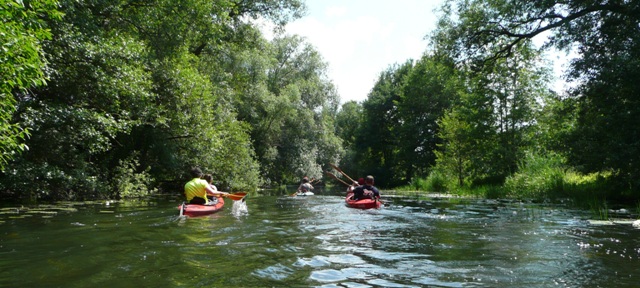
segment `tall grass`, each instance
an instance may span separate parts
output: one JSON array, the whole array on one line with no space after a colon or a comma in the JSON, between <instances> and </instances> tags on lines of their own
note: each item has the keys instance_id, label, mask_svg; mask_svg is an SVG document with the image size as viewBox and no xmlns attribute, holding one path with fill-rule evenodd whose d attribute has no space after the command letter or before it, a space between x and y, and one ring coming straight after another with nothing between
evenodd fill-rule
<instances>
[{"instance_id":1,"label":"tall grass","mask_svg":"<svg viewBox=\"0 0 640 288\"><path fill-rule=\"evenodd\" d=\"M518 172L508 177L505 181L504 187L508 196L522 198L537 198L535 199L547 198L564 193L564 183L565 174L569 171L564 164L564 160L561 156L552 153L543 155L532 153L527 153L522 161L518 166Z\"/></svg>"},{"instance_id":2,"label":"tall grass","mask_svg":"<svg viewBox=\"0 0 640 288\"><path fill-rule=\"evenodd\" d=\"M476 186L472 187L467 185L468 186L458 187L452 190L452 193L462 196L468 196L480 198L484 198L493 199L502 198L506 197L506 195L504 187L499 185L484 185Z\"/></svg>"},{"instance_id":3,"label":"tall grass","mask_svg":"<svg viewBox=\"0 0 640 288\"><path fill-rule=\"evenodd\" d=\"M416 191L439 192L447 192L449 189L449 180L443 173L433 170L427 178L421 178L417 177L412 180L408 185L394 188L399 191Z\"/></svg>"},{"instance_id":4,"label":"tall grass","mask_svg":"<svg viewBox=\"0 0 640 288\"><path fill-rule=\"evenodd\" d=\"M468 181L460 188L455 178L435 168L426 178L416 178L407 186L401 188L407 190L437 192L445 192L462 196L489 198L513 198L539 200L550 200L569 199L575 206L591 210L595 217L599 219L605 219L609 218L607 201L619 193L613 189L619 189L619 184L611 172L604 172L585 174L579 173L567 165L565 159L560 155L552 153L541 154L537 153L527 153L522 161L518 166L518 171L506 178L504 184L483 185L473 186ZM640 202L638 202L637 209L640 215Z\"/></svg>"},{"instance_id":5,"label":"tall grass","mask_svg":"<svg viewBox=\"0 0 640 288\"><path fill-rule=\"evenodd\" d=\"M425 180L420 179L416 181L416 185L425 188L429 191L438 192L446 192L450 189L448 188L451 184L449 178L442 172L438 170L433 170Z\"/></svg>"}]
</instances>

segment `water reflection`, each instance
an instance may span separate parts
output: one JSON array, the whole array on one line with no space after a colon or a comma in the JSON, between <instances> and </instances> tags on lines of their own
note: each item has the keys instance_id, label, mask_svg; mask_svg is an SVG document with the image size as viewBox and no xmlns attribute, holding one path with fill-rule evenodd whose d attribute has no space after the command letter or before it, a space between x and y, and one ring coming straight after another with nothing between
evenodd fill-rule
<instances>
[{"instance_id":1,"label":"water reflection","mask_svg":"<svg viewBox=\"0 0 640 288\"><path fill-rule=\"evenodd\" d=\"M628 224L588 222L589 213L561 206L476 199L449 199L441 197L395 197L390 193L385 193L386 206L381 210L362 210L347 208L339 192L317 191L316 196L302 197L252 195L247 201L229 201L224 210L209 216L194 218L178 217L178 200L156 199L132 202L64 204L65 209L46 207L9 207L2 209L0 229L0 286L128 287L139 286L267 287L634 287L640 282L640 231Z\"/></svg>"}]
</instances>

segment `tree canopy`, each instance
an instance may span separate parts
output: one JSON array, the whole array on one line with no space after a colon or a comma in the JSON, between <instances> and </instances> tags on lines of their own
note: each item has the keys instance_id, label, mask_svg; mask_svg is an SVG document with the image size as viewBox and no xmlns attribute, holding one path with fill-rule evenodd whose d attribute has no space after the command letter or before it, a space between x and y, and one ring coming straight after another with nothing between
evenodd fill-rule
<instances>
[{"instance_id":1,"label":"tree canopy","mask_svg":"<svg viewBox=\"0 0 640 288\"><path fill-rule=\"evenodd\" d=\"M546 1L448 0L441 6L437 28L426 36L430 44L419 59L390 64L378 77L365 101L343 103L327 73L328 65L317 50L300 36L277 33L273 40L264 37L257 23L265 20L276 24L276 32L282 32L285 24L304 15L305 7L301 0L135 1L8 0L0 4L0 96L0 194L15 199L74 199L142 196L160 189L179 193L191 167L197 166L214 175L218 188L247 190L296 182L302 176L321 178L329 163L337 163L352 176L376 175L376 185L387 187L410 185L422 179L441 182L443 189L526 182L523 173L535 173L541 162L558 169L611 176L619 185L611 191L639 198L640 148L640 115L638 74L640 63L640 3L636 1ZM547 51L551 48L574 55L563 78L572 84L568 91L553 91Z\"/></svg>"},{"instance_id":2,"label":"tree canopy","mask_svg":"<svg viewBox=\"0 0 640 288\"><path fill-rule=\"evenodd\" d=\"M326 65L317 51L300 37L279 36L270 41L263 36L254 21L270 21L280 28L289 21L300 17L306 8L299 0L230 1L60 1L12 1L2 4L3 23L14 23L3 27L2 80L3 110L2 163L8 164L0 175L0 192L16 199L75 199L143 196L160 188L180 193L190 167L197 166L214 175L216 185L222 189L254 190L261 185L296 181L302 175L321 176L321 164L340 157L341 147L332 127L339 99L331 81L326 76ZM30 148L19 156L14 152Z\"/></svg>"}]
</instances>

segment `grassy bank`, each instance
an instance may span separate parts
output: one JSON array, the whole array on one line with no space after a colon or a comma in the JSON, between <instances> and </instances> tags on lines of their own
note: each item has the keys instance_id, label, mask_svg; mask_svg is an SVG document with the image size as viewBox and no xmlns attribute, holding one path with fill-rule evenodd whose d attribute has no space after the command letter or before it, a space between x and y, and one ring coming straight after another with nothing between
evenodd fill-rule
<instances>
[{"instance_id":1,"label":"grassy bank","mask_svg":"<svg viewBox=\"0 0 640 288\"><path fill-rule=\"evenodd\" d=\"M459 185L458 181L441 172L433 172L426 178L416 179L409 185L397 188L398 191L425 191L443 193L467 197L487 198L492 199L503 198L518 199L537 202L552 202L561 201L571 203L576 207L592 211L593 217L599 219L609 219L612 213L622 210L627 210L632 215L640 215L640 200L628 187L624 181L610 172L584 174L567 167L560 157L554 156L537 157L531 156L519 166L519 171L506 178L503 183L488 185L473 185L471 181L465 181L464 185Z\"/></svg>"}]
</instances>

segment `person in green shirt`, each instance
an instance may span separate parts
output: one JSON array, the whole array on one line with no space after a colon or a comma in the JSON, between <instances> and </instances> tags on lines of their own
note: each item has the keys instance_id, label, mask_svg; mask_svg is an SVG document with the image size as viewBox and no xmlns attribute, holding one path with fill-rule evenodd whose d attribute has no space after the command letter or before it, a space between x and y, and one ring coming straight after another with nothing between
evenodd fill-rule
<instances>
[{"instance_id":1,"label":"person in green shirt","mask_svg":"<svg viewBox=\"0 0 640 288\"><path fill-rule=\"evenodd\" d=\"M218 191L211 186L208 181L202 178L203 174L201 170L196 167L191 170L192 179L184 185L184 192L186 200L189 204L198 204L205 205L209 203L207 196L223 196L229 193L227 193Z\"/></svg>"}]
</instances>

